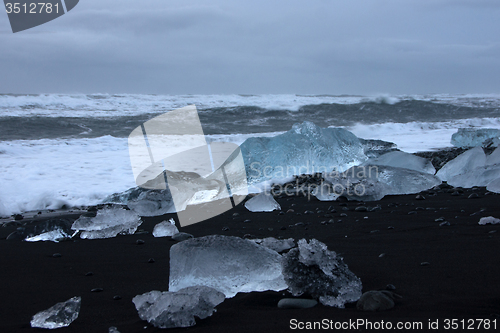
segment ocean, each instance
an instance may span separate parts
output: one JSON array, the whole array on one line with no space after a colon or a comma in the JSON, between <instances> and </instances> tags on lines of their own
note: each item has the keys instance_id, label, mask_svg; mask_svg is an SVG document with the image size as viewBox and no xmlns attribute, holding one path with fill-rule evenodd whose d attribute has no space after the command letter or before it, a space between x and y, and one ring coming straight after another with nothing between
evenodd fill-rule
<instances>
[{"instance_id":1,"label":"ocean","mask_svg":"<svg viewBox=\"0 0 500 333\"><path fill-rule=\"evenodd\" d=\"M321 127L342 127L365 139L378 139L396 143L399 149L406 152L426 151L450 147L451 136L459 128L500 128L500 95L406 95L402 96L298 95L148 95L126 94L43 94L22 95L0 94L0 217L30 211L97 204L110 194L121 192L135 186L128 152L127 139L132 130L146 121L169 111L192 104L196 105L207 141L222 141L240 144L251 136L273 136L289 130L293 124L309 120Z\"/></svg>"}]
</instances>

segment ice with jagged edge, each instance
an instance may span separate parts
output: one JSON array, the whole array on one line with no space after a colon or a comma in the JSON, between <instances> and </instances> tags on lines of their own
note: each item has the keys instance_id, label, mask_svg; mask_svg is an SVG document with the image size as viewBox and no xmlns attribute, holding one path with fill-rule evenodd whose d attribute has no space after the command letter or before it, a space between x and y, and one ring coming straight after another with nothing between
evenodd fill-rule
<instances>
[{"instance_id":1,"label":"ice with jagged edge","mask_svg":"<svg viewBox=\"0 0 500 333\"><path fill-rule=\"evenodd\" d=\"M494 224L500 224L500 219L496 218L492 216L487 216L489 217L482 217L478 223L479 225Z\"/></svg>"},{"instance_id":2,"label":"ice with jagged edge","mask_svg":"<svg viewBox=\"0 0 500 333\"><path fill-rule=\"evenodd\" d=\"M491 154L486 157L486 165L489 165L500 164L500 148L496 148Z\"/></svg>"},{"instance_id":3,"label":"ice with jagged edge","mask_svg":"<svg viewBox=\"0 0 500 333\"><path fill-rule=\"evenodd\" d=\"M341 257L333 251L328 250L325 244L315 239L313 239L308 242L304 239L298 241L298 247L290 250L287 254L283 255L282 264L283 275L289 290L295 296L299 296L306 293L318 299L324 305L342 308L348 303L355 302L361 297L362 284L360 279L352 272L348 268Z\"/></svg>"},{"instance_id":4,"label":"ice with jagged edge","mask_svg":"<svg viewBox=\"0 0 500 333\"><path fill-rule=\"evenodd\" d=\"M268 290L279 291L287 288L281 272L281 256L277 252L246 239L230 236L214 235L189 239L173 245L170 250L170 262L169 291L177 291L188 286L203 285L214 288L225 294L228 299L240 292L264 291Z\"/></svg>"},{"instance_id":5,"label":"ice with jagged edge","mask_svg":"<svg viewBox=\"0 0 500 333\"><path fill-rule=\"evenodd\" d=\"M72 238L72 235L67 234L64 230L60 229L56 229L56 230L49 231L38 235L25 238L25 241L31 242L46 241L58 242L64 240Z\"/></svg>"},{"instance_id":6,"label":"ice with jagged edge","mask_svg":"<svg viewBox=\"0 0 500 333\"><path fill-rule=\"evenodd\" d=\"M324 182L321 183L321 184L313 189L311 194L321 201L335 201L339 196L339 195L335 193L331 185Z\"/></svg>"},{"instance_id":7,"label":"ice with jagged edge","mask_svg":"<svg viewBox=\"0 0 500 333\"><path fill-rule=\"evenodd\" d=\"M467 173L479 167L485 166L486 162L486 155L481 147L476 147L466 151L444 165L436 174L437 177L444 181L447 181L454 177L458 175Z\"/></svg>"},{"instance_id":8,"label":"ice with jagged edge","mask_svg":"<svg viewBox=\"0 0 500 333\"><path fill-rule=\"evenodd\" d=\"M224 294L210 287L197 285L184 288L174 292L170 291L166 292L162 292L154 290L134 297L133 301L141 319L146 321L158 328L192 327L196 324L195 317L204 319L212 315L216 306L225 300Z\"/></svg>"},{"instance_id":9,"label":"ice with jagged edge","mask_svg":"<svg viewBox=\"0 0 500 333\"><path fill-rule=\"evenodd\" d=\"M323 174L325 181L331 185L335 193L350 200L365 201L377 201L388 195L412 194L426 190L441 183L441 181L435 176L430 174L408 169L381 165L365 165L353 167L341 173L337 172L332 172Z\"/></svg>"},{"instance_id":10,"label":"ice with jagged edge","mask_svg":"<svg viewBox=\"0 0 500 333\"><path fill-rule=\"evenodd\" d=\"M486 140L500 137L500 129L482 129L464 128L460 128L457 132L452 135L451 144L457 147L467 148L479 146Z\"/></svg>"},{"instance_id":11,"label":"ice with jagged edge","mask_svg":"<svg viewBox=\"0 0 500 333\"><path fill-rule=\"evenodd\" d=\"M430 161L424 158L400 151L393 151L374 158L371 158L363 163L362 165L380 165L404 168L434 175L436 172L436 170Z\"/></svg>"},{"instance_id":12,"label":"ice with jagged edge","mask_svg":"<svg viewBox=\"0 0 500 333\"><path fill-rule=\"evenodd\" d=\"M104 199L103 202L110 203L126 204L130 209L134 211L140 216L157 216L176 212L175 206L169 189L163 190L150 190L139 187L135 187L123 192L114 194Z\"/></svg>"},{"instance_id":13,"label":"ice with jagged edge","mask_svg":"<svg viewBox=\"0 0 500 333\"><path fill-rule=\"evenodd\" d=\"M179 231L176 226L175 223L175 219L171 218L167 221L163 221L155 225L154 229L153 230L153 236L156 237L170 237L178 233L179 233Z\"/></svg>"},{"instance_id":14,"label":"ice with jagged edge","mask_svg":"<svg viewBox=\"0 0 500 333\"><path fill-rule=\"evenodd\" d=\"M496 193L500 193L500 178L493 180L490 182L488 184L486 188L488 191Z\"/></svg>"},{"instance_id":15,"label":"ice with jagged edge","mask_svg":"<svg viewBox=\"0 0 500 333\"><path fill-rule=\"evenodd\" d=\"M119 234L133 234L142 223L141 219L135 212L118 207L112 207L110 208L105 208L98 211L96 217L88 217L82 216L74 222L71 228L74 230L81 231L80 237L83 239L92 239L111 238L116 236Z\"/></svg>"},{"instance_id":16,"label":"ice with jagged edge","mask_svg":"<svg viewBox=\"0 0 500 333\"><path fill-rule=\"evenodd\" d=\"M311 174L328 171L334 169L342 171L353 165L359 164L367 159L362 143L353 133L341 128L322 128L309 121L298 124L294 124L291 130L274 137L256 137L250 138L243 142L240 147L245 163L248 183L253 184L274 179L281 179L302 174Z\"/></svg>"},{"instance_id":17,"label":"ice with jagged edge","mask_svg":"<svg viewBox=\"0 0 500 333\"><path fill-rule=\"evenodd\" d=\"M249 211L254 212L270 212L276 210L281 210L281 207L271 194L267 192L264 192L257 195L245 202L245 206Z\"/></svg>"},{"instance_id":18,"label":"ice with jagged edge","mask_svg":"<svg viewBox=\"0 0 500 333\"><path fill-rule=\"evenodd\" d=\"M295 242L293 238L283 239L277 239L273 237L266 237L268 238L260 239L250 239L250 241L254 242L259 245L263 246L279 253L290 249L296 246Z\"/></svg>"},{"instance_id":19,"label":"ice with jagged edge","mask_svg":"<svg viewBox=\"0 0 500 333\"><path fill-rule=\"evenodd\" d=\"M33 316L30 325L34 328L55 329L69 326L72 322L78 318L81 305L81 297L74 297L66 301L58 303L50 308L46 310L39 312Z\"/></svg>"}]
</instances>

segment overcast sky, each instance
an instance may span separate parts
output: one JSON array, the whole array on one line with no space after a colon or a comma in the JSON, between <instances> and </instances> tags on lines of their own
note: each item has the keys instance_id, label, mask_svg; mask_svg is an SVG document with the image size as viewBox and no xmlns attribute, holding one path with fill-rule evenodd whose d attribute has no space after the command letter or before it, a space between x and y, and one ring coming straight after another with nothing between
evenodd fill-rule
<instances>
[{"instance_id":1,"label":"overcast sky","mask_svg":"<svg viewBox=\"0 0 500 333\"><path fill-rule=\"evenodd\" d=\"M74 9L56 20L13 35L6 12L0 14L0 93L98 93L207 94L253 94L276 93L319 94L369 94L378 93L401 94L444 93L500 93L500 0L251 0L81 0Z\"/></svg>"}]
</instances>

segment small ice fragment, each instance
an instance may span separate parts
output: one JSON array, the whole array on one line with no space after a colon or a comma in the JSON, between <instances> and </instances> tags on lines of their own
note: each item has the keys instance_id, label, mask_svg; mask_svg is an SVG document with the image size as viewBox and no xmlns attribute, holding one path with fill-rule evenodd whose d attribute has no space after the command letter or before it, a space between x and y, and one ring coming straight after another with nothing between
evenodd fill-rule
<instances>
[{"instance_id":1,"label":"small ice fragment","mask_svg":"<svg viewBox=\"0 0 500 333\"><path fill-rule=\"evenodd\" d=\"M282 264L283 275L291 293L295 296L299 296L305 293L317 298L324 305L332 306L343 308L346 303L357 301L361 296L362 285L360 279L353 273L348 268L341 258L333 251L329 251L325 244L313 238L309 243L305 239L301 239L298 243L298 248L291 249L287 254L283 255Z\"/></svg>"},{"instance_id":2,"label":"small ice fragment","mask_svg":"<svg viewBox=\"0 0 500 333\"><path fill-rule=\"evenodd\" d=\"M108 331L108 333L120 333L117 328L113 326L114 327L110 327Z\"/></svg>"},{"instance_id":3,"label":"small ice fragment","mask_svg":"<svg viewBox=\"0 0 500 333\"><path fill-rule=\"evenodd\" d=\"M465 148L474 147L481 145L487 139L500 137L500 130L496 129L491 129L483 128L479 129L469 128L460 128L457 132L452 135L451 143L457 147L461 147Z\"/></svg>"},{"instance_id":4,"label":"small ice fragment","mask_svg":"<svg viewBox=\"0 0 500 333\"><path fill-rule=\"evenodd\" d=\"M153 230L153 236L156 237L165 237L170 236L170 237L178 233L179 233L179 231L176 226L173 218L170 218L169 221L164 221L157 224L155 226Z\"/></svg>"},{"instance_id":5,"label":"small ice fragment","mask_svg":"<svg viewBox=\"0 0 500 333\"><path fill-rule=\"evenodd\" d=\"M318 200L323 201L335 201L339 196L339 195L335 193L330 185L326 183L322 183L322 184L314 189L312 193Z\"/></svg>"},{"instance_id":6,"label":"small ice fragment","mask_svg":"<svg viewBox=\"0 0 500 333\"><path fill-rule=\"evenodd\" d=\"M75 230L82 231L80 237L83 239L90 239L111 238L116 236L119 234L133 234L142 223L142 221L136 213L130 210L126 210L120 207L114 207L112 208L106 208L98 211L96 217L88 217L82 216L73 223L71 229Z\"/></svg>"},{"instance_id":7,"label":"small ice fragment","mask_svg":"<svg viewBox=\"0 0 500 333\"><path fill-rule=\"evenodd\" d=\"M67 234L67 233L60 229L57 229L34 236L25 238L27 239L24 240L29 242L46 241L52 241L57 243L58 242L62 240L71 238L72 236Z\"/></svg>"},{"instance_id":8,"label":"small ice fragment","mask_svg":"<svg viewBox=\"0 0 500 333\"><path fill-rule=\"evenodd\" d=\"M281 210L279 203L277 203L273 196L269 193L263 192L250 199L245 203L245 207L252 212L268 212L276 210Z\"/></svg>"},{"instance_id":9,"label":"small ice fragment","mask_svg":"<svg viewBox=\"0 0 500 333\"><path fill-rule=\"evenodd\" d=\"M500 219L496 218L492 216L487 216L489 217L485 217L481 218L479 222L478 223L479 225L494 224L500 224Z\"/></svg>"},{"instance_id":10,"label":"small ice fragment","mask_svg":"<svg viewBox=\"0 0 500 333\"><path fill-rule=\"evenodd\" d=\"M31 327L37 328L54 329L65 327L69 326L74 320L78 318L79 313L81 304L81 297L73 297L65 302L61 302L44 311L42 311L34 315L31 321Z\"/></svg>"},{"instance_id":11,"label":"small ice fragment","mask_svg":"<svg viewBox=\"0 0 500 333\"><path fill-rule=\"evenodd\" d=\"M161 328L189 327L196 325L195 316L201 319L204 319L212 315L215 310L214 307L223 302L225 298L224 294L212 288L205 286L192 286L173 292L161 292L156 290L140 295L134 296L133 301L141 319L147 321L156 327Z\"/></svg>"},{"instance_id":12,"label":"small ice fragment","mask_svg":"<svg viewBox=\"0 0 500 333\"><path fill-rule=\"evenodd\" d=\"M259 239L249 239L252 241L262 246L266 247L279 253L280 252L287 250L296 246L296 245L293 238L285 239L281 240L273 237L267 237L269 238Z\"/></svg>"},{"instance_id":13,"label":"small ice fragment","mask_svg":"<svg viewBox=\"0 0 500 333\"><path fill-rule=\"evenodd\" d=\"M176 291L189 286L198 285L205 285L216 289L224 293L228 299L241 292L264 291L268 290L279 291L287 288L281 272L281 255L274 251L249 240L231 236L214 235L185 240L172 246L170 250L170 260L169 291Z\"/></svg>"}]
</instances>

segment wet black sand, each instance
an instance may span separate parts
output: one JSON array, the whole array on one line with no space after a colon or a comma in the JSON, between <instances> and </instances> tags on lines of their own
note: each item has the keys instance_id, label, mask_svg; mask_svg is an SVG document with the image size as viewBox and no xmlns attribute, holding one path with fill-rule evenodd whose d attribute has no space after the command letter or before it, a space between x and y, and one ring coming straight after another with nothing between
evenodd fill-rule
<instances>
[{"instance_id":1,"label":"wet black sand","mask_svg":"<svg viewBox=\"0 0 500 333\"><path fill-rule=\"evenodd\" d=\"M171 329L172 332L290 332L290 320L295 319L300 322L320 321L326 319L336 322L363 319L373 322L388 321L395 325L401 321L422 322L425 331L430 320L440 319L440 331L444 331L444 319L495 319L499 330L500 321L500 225L479 226L478 221L483 216L500 217L499 195L488 194L484 188L466 189L460 196L453 196L450 189L444 188L431 195L424 193L425 200L416 200L416 195L390 196L378 202L364 203L368 207L381 206L381 210L370 212L353 211L361 203L319 202L316 198L286 197L277 199L284 213L250 213L243 205L209 220L179 230L198 236L213 234L244 236L318 239L343 256L350 269L362 279L363 290L384 289L390 283L403 298L392 310L372 313L360 312L352 304L341 310L319 305L311 309L293 310L278 309L276 305L286 292L269 292L241 294L220 304L213 316L188 329ZM18 227L13 223L0 229L0 291L1 295L0 332L25 332L44 331L30 328L31 317L36 313L75 296L82 296L82 306L79 318L60 332L107 332L110 326L116 326L120 332L161 332L140 319L131 300L135 295L154 290L168 290L169 248L175 243L168 238L154 238L151 233L155 224L176 215L170 214L162 217L146 218L137 234L102 240L75 240L58 243L46 242L31 243L5 238ZM451 224L442 226L435 220L441 217ZM75 215L62 212L60 217L75 219ZM479 198L468 198L471 193L477 193ZM146 241L141 246L135 242L139 239ZM91 292L95 288L102 288L102 292ZM53 257L53 253L60 253L62 257ZM43 220L45 215L41 214L38 219Z\"/></svg>"}]
</instances>

